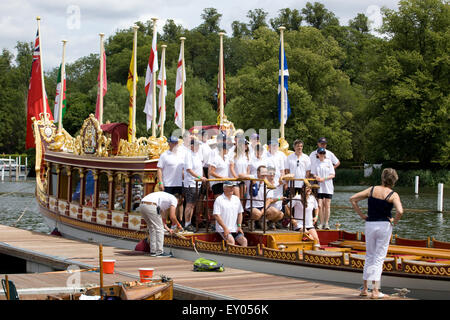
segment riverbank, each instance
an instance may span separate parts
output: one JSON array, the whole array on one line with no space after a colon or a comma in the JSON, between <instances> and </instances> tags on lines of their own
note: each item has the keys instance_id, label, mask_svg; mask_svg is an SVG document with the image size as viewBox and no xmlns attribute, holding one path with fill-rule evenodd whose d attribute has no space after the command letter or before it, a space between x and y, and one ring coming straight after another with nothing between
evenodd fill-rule
<instances>
[{"instance_id":1,"label":"riverbank","mask_svg":"<svg viewBox=\"0 0 450 320\"><path fill-rule=\"evenodd\" d=\"M438 183L443 183L445 188L450 188L450 170L443 169L433 170L429 169L405 170L398 169L397 171L399 178L396 184L397 187L413 187L415 182L415 177L419 175L419 187L426 187L437 188ZM382 169L374 169L371 175L367 177L364 177L364 169L338 168L336 171L336 176L333 183L340 186L361 185L375 185L380 184L380 180Z\"/></svg>"}]
</instances>

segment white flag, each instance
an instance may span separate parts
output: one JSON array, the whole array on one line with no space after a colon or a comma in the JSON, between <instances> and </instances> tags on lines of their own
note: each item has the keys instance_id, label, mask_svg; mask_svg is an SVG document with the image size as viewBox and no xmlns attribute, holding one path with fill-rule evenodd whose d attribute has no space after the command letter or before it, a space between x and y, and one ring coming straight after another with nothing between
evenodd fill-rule
<instances>
[{"instance_id":1,"label":"white flag","mask_svg":"<svg viewBox=\"0 0 450 320\"><path fill-rule=\"evenodd\" d=\"M186 81L186 77L185 72L183 76L183 65L182 67L183 61L182 52L180 49L180 54L178 62L176 80L175 94L176 92L175 101L175 123L181 130L182 128L182 101L184 93L183 90L182 83L182 79L184 79L183 83L184 82Z\"/></svg>"},{"instance_id":2,"label":"white flag","mask_svg":"<svg viewBox=\"0 0 450 320\"><path fill-rule=\"evenodd\" d=\"M152 46L151 52L149 58L149 62L147 68L145 82L146 101L145 104L144 113L146 113L147 130L149 130L151 127L153 119L153 72L158 71L158 67L157 60L158 62L157 51L157 37L153 37Z\"/></svg>"}]
</instances>

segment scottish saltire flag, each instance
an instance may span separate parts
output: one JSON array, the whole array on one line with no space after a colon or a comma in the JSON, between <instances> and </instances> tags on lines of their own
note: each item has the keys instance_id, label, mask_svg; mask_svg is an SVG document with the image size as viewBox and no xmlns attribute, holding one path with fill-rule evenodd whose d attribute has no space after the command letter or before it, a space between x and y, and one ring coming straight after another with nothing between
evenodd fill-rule
<instances>
[{"instance_id":1,"label":"scottish saltire flag","mask_svg":"<svg viewBox=\"0 0 450 320\"><path fill-rule=\"evenodd\" d=\"M283 124L285 124L287 120L288 117L290 116L291 112L290 106L288 98L288 82L289 74L285 51L283 57L281 57L281 45L280 43L279 54L279 65L278 98L278 106L279 120L281 124L281 74L282 72L281 67L281 63L283 60L284 68L283 80L284 82L284 117Z\"/></svg>"}]
</instances>

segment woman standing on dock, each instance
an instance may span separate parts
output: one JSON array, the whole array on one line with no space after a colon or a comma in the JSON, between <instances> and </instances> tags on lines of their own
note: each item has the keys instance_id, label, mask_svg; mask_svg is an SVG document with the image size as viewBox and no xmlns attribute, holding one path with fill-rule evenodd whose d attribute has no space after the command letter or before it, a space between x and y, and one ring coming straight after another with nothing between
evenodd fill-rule
<instances>
[{"instance_id":1,"label":"woman standing on dock","mask_svg":"<svg viewBox=\"0 0 450 320\"><path fill-rule=\"evenodd\" d=\"M378 299L383 298L384 294L379 291L380 282L383 266L384 259L387 253L392 232L392 226L398 223L403 213L403 210L399 195L395 192L392 189L398 179L398 176L395 170L391 168L387 168L383 170L381 177L381 185L371 187L352 196L350 201L354 209L362 219L366 221L365 227L366 249L366 256L363 275L363 288L360 294L362 296L368 296L368 281L373 281L373 286L372 299ZM368 197L368 211L367 215L363 214L360 207L358 206L358 202ZM391 217L391 210L395 205L396 213L395 219Z\"/></svg>"}]
</instances>

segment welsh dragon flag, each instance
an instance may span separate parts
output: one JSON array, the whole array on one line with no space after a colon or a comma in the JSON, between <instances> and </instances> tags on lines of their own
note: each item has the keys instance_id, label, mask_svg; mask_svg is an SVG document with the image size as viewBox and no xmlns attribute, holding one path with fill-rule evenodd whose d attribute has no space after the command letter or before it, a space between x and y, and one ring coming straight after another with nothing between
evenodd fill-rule
<instances>
[{"instance_id":1,"label":"welsh dragon flag","mask_svg":"<svg viewBox=\"0 0 450 320\"><path fill-rule=\"evenodd\" d=\"M67 109L66 104L66 77L64 73L63 86L61 82L62 65L61 64L59 70L58 74L56 92L54 108L54 122L57 123L59 122L59 108L61 96L61 87L63 87L62 99L62 106L61 121L63 121L64 116Z\"/></svg>"}]
</instances>

